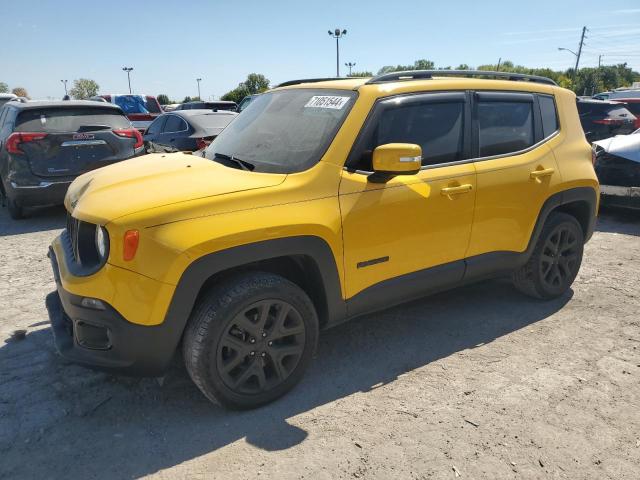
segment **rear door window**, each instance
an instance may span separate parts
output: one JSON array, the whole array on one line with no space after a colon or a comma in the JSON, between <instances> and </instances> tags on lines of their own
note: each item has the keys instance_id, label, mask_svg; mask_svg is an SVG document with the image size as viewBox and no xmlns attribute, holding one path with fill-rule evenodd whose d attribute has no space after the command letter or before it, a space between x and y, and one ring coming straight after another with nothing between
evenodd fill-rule
<instances>
[{"instance_id":1,"label":"rear door window","mask_svg":"<svg viewBox=\"0 0 640 480\"><path fill-rule=\"evenodd\" d=\"M479 150L479 157L485 157L513 153L526 149L534 144L533 103L528 101L483 101L481 97L477 104L477 111ZM504 94L506 99L508 94Z\"/></svg>"},{"instance_id":2,"label":"rear door window","mask_svg":"<svg viewBox=\"0 0 640 480\"><path fill-rule=\"evenodd\" d=\"M154 97L146 96L145 106L148 111L152 113L162 113L162 111L158 104L156 99Z\"/></svg>"},{"instance_id":3,"label":"rear door window","mask_svg":"<svg viewBox=\"0 0 640 480\"><path fill-rule=\"evenodd\" d=\"M60 133L86 131L122 129L131 128L131 124L127 118L115 109L93 108L38 108L36 109L27 109L21 112L16 121L16 131Z\"/></svg>"},{"instance_id":4,"label":"rear door window","mask_svg":"<svg viewBox=\"0 0 640 480\"><path fill-rule=\"evenodd\" d=\"M538 95L539 104L541 115L544 138L548 137L558 130L558 124L556 108L554 100L552 96L542 95Z\"/></svg>"}]
</instances>

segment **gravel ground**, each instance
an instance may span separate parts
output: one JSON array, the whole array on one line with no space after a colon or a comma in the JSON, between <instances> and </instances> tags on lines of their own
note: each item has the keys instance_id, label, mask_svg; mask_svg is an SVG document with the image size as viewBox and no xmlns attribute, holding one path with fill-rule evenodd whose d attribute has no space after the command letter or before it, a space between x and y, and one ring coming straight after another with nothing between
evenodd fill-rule
<instances>
[{"instance_id":1,"label":"gravel ground","mask_svg":"<svg viewBox=\"0 0 640 480\"><path fill-rule=\"evenodd\" d=\"M184 478L445 478L500 479L505 478L640 479L640 214L605 212L586 252L581 272L569 295L552 302L537 302L520 295L504 280L487 281L344 324L323 334L315 361L300 385L282 400L254 412L229 412L208 404L178 364L162 379L134 379L108 375L65 363L55 354L43 299L55 287L45 249L64 224L63 209L38 210L30 220L13 223L0 208L0 478ZM15 329L27 329L26 339L10 339Z\"/></svg>"}]
</instances>

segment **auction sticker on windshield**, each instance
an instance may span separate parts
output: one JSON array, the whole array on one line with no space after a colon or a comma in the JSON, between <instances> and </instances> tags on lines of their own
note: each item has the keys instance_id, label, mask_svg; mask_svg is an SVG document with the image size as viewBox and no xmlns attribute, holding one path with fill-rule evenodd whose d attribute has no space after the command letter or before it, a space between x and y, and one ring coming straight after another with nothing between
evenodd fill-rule
<instances>
[{"instance_id":1,"label":"auction sticker on windshield","mask_svg":"<svg viewBox=\"0 0 640 480\"><path fill-rule=\"evenodd\" d=\"M347 102L349 101L350 97L346 96L313 96L307 103L304 108L319 108L338 109L342 109Z\"/></svg>"}]
</instances>

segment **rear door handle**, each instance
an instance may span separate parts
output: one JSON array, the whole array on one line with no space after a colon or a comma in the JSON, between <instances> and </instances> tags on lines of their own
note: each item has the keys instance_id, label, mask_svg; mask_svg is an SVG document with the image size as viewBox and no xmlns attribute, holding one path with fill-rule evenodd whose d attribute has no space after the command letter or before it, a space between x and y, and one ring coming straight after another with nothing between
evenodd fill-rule
<instances>
[{"instance_id":1,"label":"rear door handle","mask_svg":"<svg viewBox=\"0 0 640 480\"><path fill-rule=\"evenodd\" d=\"M544 177L550 176L555 172L555 168L547 168L545 169L535 170L530 173L530 178L533 179L538 179Z\"/></svg>"},{"instance_id":2,"label":"rear door handle","mask_svg":"<svg viewBox=\"0 0 640 480\"><path fill-rule=\"evenodd\" d=\"M471 184L463 184L463 185L451 187L446 187L441 189L441 195L448 196L468 193L472 191L473 187Z\"/></svg>"}]
</instances>

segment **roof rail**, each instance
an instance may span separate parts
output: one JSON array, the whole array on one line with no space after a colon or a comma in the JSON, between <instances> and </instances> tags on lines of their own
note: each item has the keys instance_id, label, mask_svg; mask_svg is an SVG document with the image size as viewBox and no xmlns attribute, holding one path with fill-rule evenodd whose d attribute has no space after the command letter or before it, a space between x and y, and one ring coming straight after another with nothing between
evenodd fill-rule
<instances>
[{"instance_id":1,"label":"roof rail","mask_svg":"<svg viewBox=\"0 0 640 480\"><path fill-rule=\"evenodd\" d=\"M274 88L284 87L287 86L296 85L304 83L316 83L324 81L341 80L352 78L358 78L356 77L328 77L326 78L314 78L304 79L292 80L281 83L275 86Z\"/></svg>"},{"instance_id":2,"label":"roof rail","mask_svg":"<svg viewBox=\"0 0 640 480\"><path fill-rule=\"evenodd\" d=\"M430 79L434 77L445 76L493 77L514 81L527 81L557 86L556 82L549 78L540 76L517 73L490 71L468 70L417 70L413 71L404 71L388 73L376 76L367 81L366 84L376 84L394 81L405 80Z\"/></svg>"}]
</instances>

